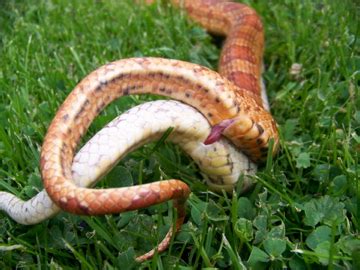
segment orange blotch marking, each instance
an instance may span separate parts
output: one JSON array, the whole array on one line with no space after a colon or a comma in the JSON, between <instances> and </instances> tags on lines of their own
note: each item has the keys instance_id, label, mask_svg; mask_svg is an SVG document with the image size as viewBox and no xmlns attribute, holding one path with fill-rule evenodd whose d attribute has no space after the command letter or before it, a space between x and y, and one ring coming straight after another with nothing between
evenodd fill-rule
<instances>
[{"instance_id":1,"label":"orange blotch marking","mask_svg":"<svg viewBox=\"0 0 360 270\"><path fill-rule=\"evenodd\" d=\"M236 59L239 59L247 61L251 63L256 64L257 60L251 48L244 46L233 45L228 47L226 51L223 55L221 59L221 65L225 65L227 63Z\"/></svg>"},{"instance_id":2,"label":"orange blotch marking","mask_svg":"<svg viewBox=\"0 0 360 270\"><path fill-rule=\"evenodd\" d=\"M262 23L260 19L257 15L253 14L255 15L249 15L245 16L243 20L242 19L242 24L245 25L250 26L254 28L259 31L262 31L263 29Z\"/></svg>"},{"instance_id":3,"label":"orange blotch marking","mask_svg":"<svg viewBox=\"0 0 360 270\"><path fill-rule=\"evenodd\" d=\"M258 95L260 94L259 89L258 82L256 78L251 74L246 73L239 71L235 71L237 72L233 72L228 76L230 80L232 80L240 88L245 89L249 91L254 93L254 94Z\"/></svg>"}]
</instances>

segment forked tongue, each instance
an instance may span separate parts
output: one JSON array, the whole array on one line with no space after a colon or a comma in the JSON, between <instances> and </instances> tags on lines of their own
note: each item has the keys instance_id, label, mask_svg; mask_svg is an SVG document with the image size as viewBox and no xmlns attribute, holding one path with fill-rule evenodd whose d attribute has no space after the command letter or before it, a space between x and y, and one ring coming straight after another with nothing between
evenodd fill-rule
<instances>
[{"instance_id":1,"label":"forked tongue","mask_svg":"<svg viewBox=\"0 0 360 270\"><path fill-rule=\"evenodd\" d=\"M224 130L232 124L235 120L233 119L228 119L224 120L212 127L210 133L204 142L205 146L206 145L212 144L220 140L222 134Z\"/></svg>"}]
</instances>

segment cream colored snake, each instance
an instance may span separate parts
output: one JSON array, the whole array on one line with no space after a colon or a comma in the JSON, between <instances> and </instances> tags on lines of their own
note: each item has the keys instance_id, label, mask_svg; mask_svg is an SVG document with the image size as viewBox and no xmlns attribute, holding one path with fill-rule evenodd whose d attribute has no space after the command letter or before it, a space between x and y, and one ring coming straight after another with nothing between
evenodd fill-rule
<instances>
[{"instance_id":1,"label":"cream colored snake","mask_svg":"<svg viewBox=\"0 0 360 270\"><path fill-rule=\"evenodd\" d=\"M212 0L194 1L184 1L182 8L186 9L190 17L211 32L227 36L220 59L219 74L202 66L175 60L155 58L135 58L121 60L107 64L94 71L81 81L69 95L56 114L48 130L41 152L41 171L45 188L50 197L61 209L75 214L98 215L125 212L173 199L178 216L175 228L178 230L184 220L185 212L184 204L190 192L188 186L180 180L166 180L138 186L110 189L91 189L77 186L73 179L72 168L74 152L79 141L93 120L111 101L124 95L150 93L169 97L183 102L197 109L208 121L213 128L205 143L217 141L222 134L255 162L264 160L269 150L270 138L275 143L271 153L276 153L278 146L278 135L275 121L264 106L261 88L262 58L264 39L261 21L255 11L243 4ZM171 230L157 248L159 252L167 247L172 232ZM154 254L155 249L136 259L140 261L150 258ZM176 5L180 1L173 1Z\"/></svg>"}]
</instances>

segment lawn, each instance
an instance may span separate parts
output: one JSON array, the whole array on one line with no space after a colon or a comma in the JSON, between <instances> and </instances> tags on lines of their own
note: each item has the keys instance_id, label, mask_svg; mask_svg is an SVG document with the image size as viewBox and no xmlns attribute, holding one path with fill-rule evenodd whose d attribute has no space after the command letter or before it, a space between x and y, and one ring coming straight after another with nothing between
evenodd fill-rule
<instances>
[{"instance_id":1,"label":"lawn","mask_svg":"<svg viewBox=\"0 0 360 270\"><path fill-rule=\"evenodd\" d=\"M360 106L359 89L360 75L359 6L350 0L298 1L292 0L250 1L245 2L255 8L262 17L266 33L265 70L264 76L273 114L280 126L281 149L277 157L262 166L256 176L257 184L248 194L219 194L208 191L196 166L178 147L165 143L158 145L150 144L128 155L97 187L113 187L170 178L183 179L193 190L187 205L187 220L167 251L140 265L135 263L134 256L150 249L164 236L172 221L170 203L124 214L101 217L82 217L63 213L38 225L29 226L19 225L0 212L0 269L129 269L133 268L168 269L251 269L360 269L359 205L360 197L359 177L360 127ZM27 200L42 189L39 167L39 156L44 134L57 109L76 84L88 73L109 61L136 56L155 56L189 61L216 69L221 42L190 21L185 14L164 3L151 6L139 6L130 1L28 1L0 0L0 188ZM88 137L125 110L135 105L156 98L147 96L129 96L114 102L91 125ZM302 66L297 72L293 72L294 63Z\"/></svg>"}]
</instances>

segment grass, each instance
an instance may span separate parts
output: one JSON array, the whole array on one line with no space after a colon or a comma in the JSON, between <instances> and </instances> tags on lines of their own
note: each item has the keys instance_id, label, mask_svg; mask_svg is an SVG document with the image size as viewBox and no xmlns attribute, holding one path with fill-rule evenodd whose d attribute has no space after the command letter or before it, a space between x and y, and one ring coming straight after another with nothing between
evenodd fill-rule
<instances>
[{"instance_id":1,"label":"grass","mask_svg":"<svg viewBox=\"0 0 360 270\"><path fill-rule=\"evenodd\" d=\"M164 178L179 178L189 183L193 191L188 204L188 217L181 231L173 240L169 250L140 265L136 264L133 258L154 246L165 233L172 219L171 210L167 204L119 215L100 217L81 217L63 213L43 223L33 226L23 226L15 223L4 214L0 213L0 268L5 269L19 268L30 269L128 269L132 268L169 269L229 269L360 269L359 207L360 193L359 185L360 115L359 83L360 79L359 36L359 6L351 1L299 1L281 0L277 1L244 1L256 9L263 18L266 32L265 77L273 114L280 126L283 147L277 157L260 169L256 177L258 183L250 193L243 195L216 194L207 191L195 166L178 148L165 143L152 152L153 145L145 146L122 161L99 186L103 187L124 185ZM77 82L96 67L112 60L135 56L158 56L195 62L215 69L220 49L212 43L213 38L187 19L186 15L166 5L144 7L133 5L131 1L30 1L0 0L0 184L2 190L9 191L23 198L30 198L42 188L39 170L39 151L47 128L58 107ZM111 105L92 125L89 134L93 133L124 110L153 97L140 96L123 98ZM301 73L292 76L289 71L294 62L302 65Z\"/></svg>"}]
</instances>

